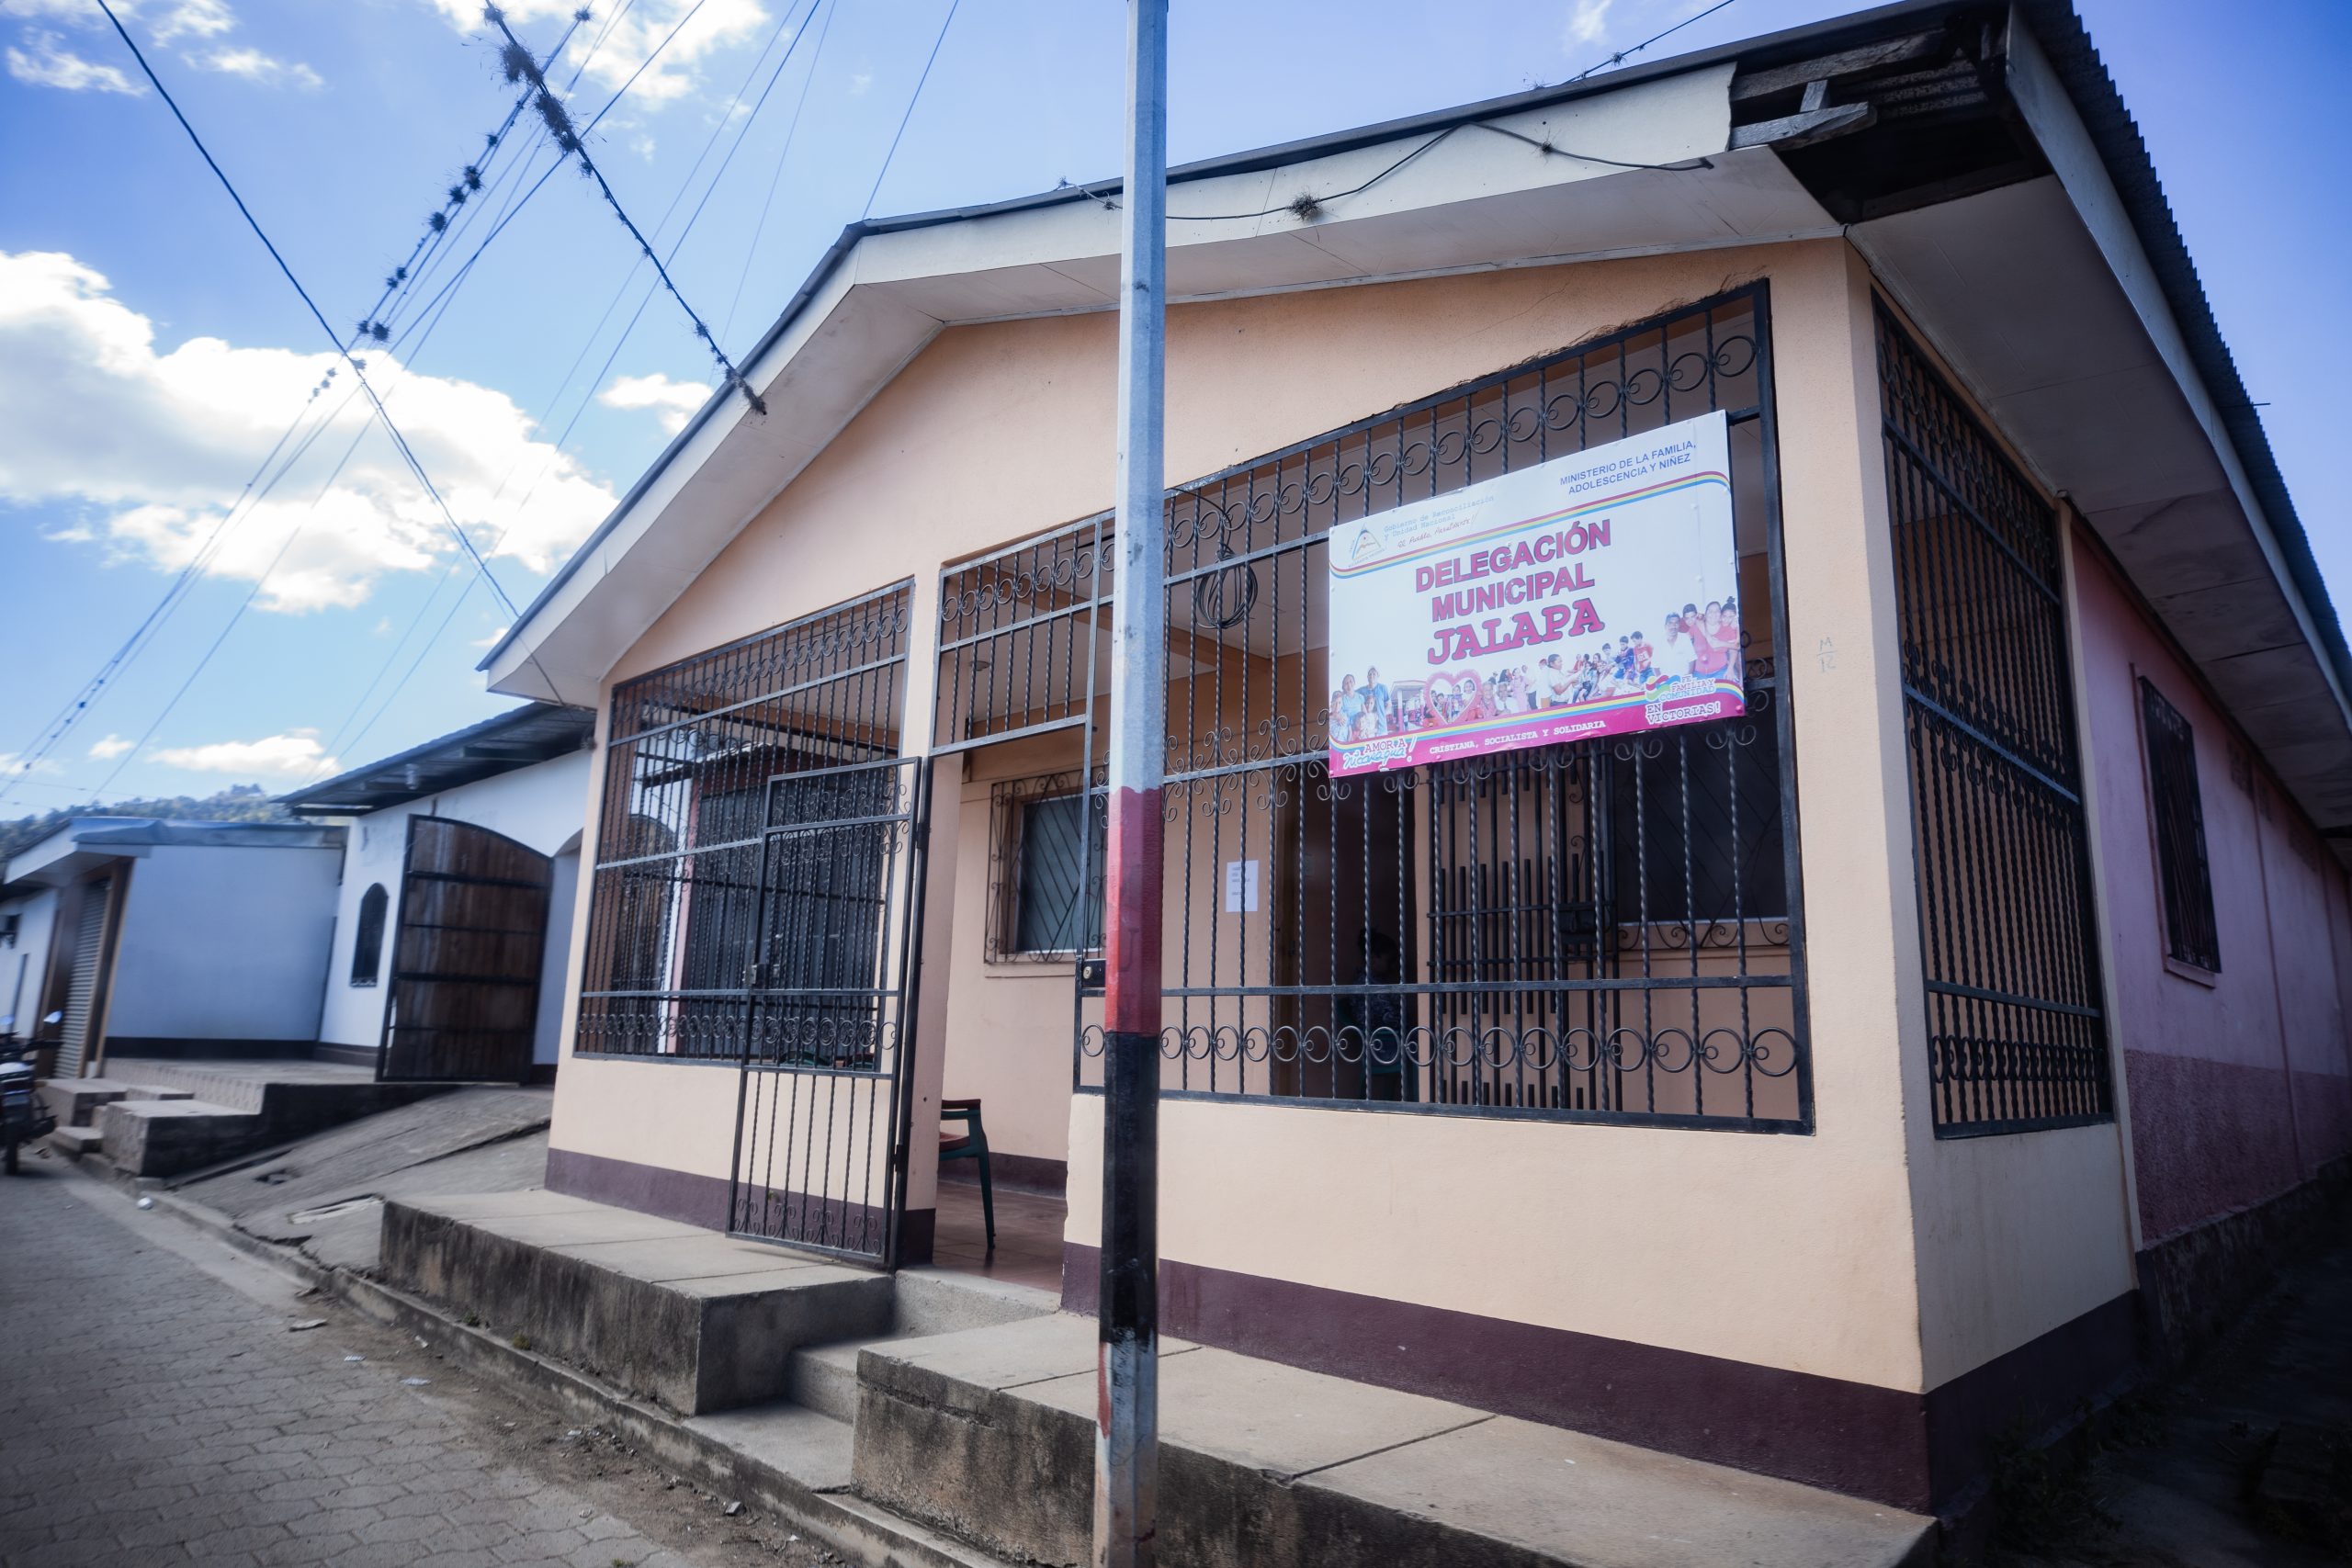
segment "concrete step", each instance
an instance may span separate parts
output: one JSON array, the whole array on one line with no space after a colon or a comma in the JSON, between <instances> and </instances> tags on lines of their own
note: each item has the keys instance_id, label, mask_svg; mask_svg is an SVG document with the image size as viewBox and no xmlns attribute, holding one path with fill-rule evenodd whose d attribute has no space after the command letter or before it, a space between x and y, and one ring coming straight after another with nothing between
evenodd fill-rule
<instances>
[{"instance_id":1,"label":"concrete step","mask_svg":"<svg viewBox=\"0 0 2352 1568\"><path fill-rule=\"evenodd\" d=\"M215 1164L259 1146L269 1135L262 1116L232 1107L193 1099L134 1100L127 1098L106 1104L98 1111L96 1125L108 1156L119 1171L130 1176L167 1177Z\"/></svg>"},{"instance_id":2,"label":"concrete step","mask_svg":"<svg viewBox=\"0 0 2352 1568\"><path fill-rule=\"evenodd\" d=\"M103 1146L102 1136L96 1129L85 1126L71 1126L61 1123L51 1135L51 1143L70 1157L77 1159L100 1152Z\"/></svg>"},{"instance_id":3,"label":"concrete step","mask_svg":"<svg viewBox=\"0 0 2352 1568\"><path fill-rule=\"evenodd\" d=\"M109 1061L109 1075L128 1086L134 1085L150 1091L150 1097L159 1097L169 1091L183 1091L187 1097L256 1114L265 1109L267 1079L249 1075L250 1066L273 1067L279 1064L235 1064L227 1071L202 1064L164 1058L123 1058ZM288 1062L288 1068L308 1064Z\"/></svg>"},{"instance_id":4,"label":"concrete step","mask_svg":"<svg viewBox=\"0 0 2352 1568\"><path fill-rule=\"evenodd\" d=\"M796 1348L791 1355L786 1395L794 1404L843 1423L854 1424L859 1402L858 1359L862 1349L891 1342L888 1337L878 1340L853 1340Z\"/></svg>"},{"instance_id":5,"label":"concrete step","mask_svg":"<svg viewBox=\"0 0 2352 1568\"><path fill-rule=\"evenodd\" d=\"M850 1423L783 1400L685 1418L684 1425L797 1480L813 1493L845 1492L852 1479L854 1439Z\"/></svg>"},{"instance_id":6,"label":"concrete step","mask_svg":"<svg viewBox=\"0 0 2352 1568\"><path fill-rule=\"evenodd\" d=\"M796 1404L843 1422L855 1422L859 1402L857 1362L862 1349L1043 1316L1057 1310L1058 1300L1049 1292L935 1269L906 1269L894 1277L892 1331L885 1336L797 1348L791 1355L786 1394Z\"/></svg>"},{"instance_id":7,"label":"concrete step","mask_svg":"<svg viewBox=\"0 0 2352 1568\"><path fill-rule=\"evenodd\" d=\"M209 1157L149 1173L169 1176L283 1143L447 1091L453 1086L438 1084L378 1083L370 1068L300 1058L191 1059L117 1056L107 1065L112 1082L130 1099L152 1100L185 1098L256 1118L234 1141L213 1149Z\"/></svg>"},{"instance_id":8,"label":"concrete step","mask_svg":"<svg viewBox=\"0 0 2352 1568\"><path fill-rule=\"evenodd\" d=\"M120 1081L100 1077L48 1079L40 1084L39 1095L61 1126L90 1127L98 1108L126 1097L132 1086Z\"/></svg>"},{"instance_id":9,"label":"concrete step","mask_svg":"<svg viewBox=\"0 0 2352 1568\"><path fill-rule=\"evenodd\" d=\"M1442 1563L1467 1568L1922 1568L1936 1551L1934 1520L1806 1486L1170 1339L1162 1339L1159 1385L1159 1536L1161 1559L1205 1568L1369 1568ZM1062 1314L863 1349L854 1461L856 1495L1018 1562L1083 1562L1090 1551L1098 1332L1092 1319Z\"/></svg>"},{"instance_id":10,"label":"concrete step","mask_svg":"<svg viewBox=\"0 0 2352 1568\"><path fill-rule=\"evenodd\" d=\"M891 1331L892 1288L887 1274L536 1189L523 1192L395 1200L384 1205L380 1271L393 1284L469 1314L513 1341L571 1363L626 1391L691 1416L772 1401L787 1394L793 1351L801 1346L882 1337Z\"/></svg>"},{"instance_id":11,"label":"concrete step","mask_svg":"<svg viewBox=\"0 0 2352 1568\"><path fill-rule=\"evenodd\" d=\"M1060 1304L1057 1293L1010 1282L930 1267L901 1269L894 1277L893 1333L901 1337L939 1335L1015 1322L1057 1312Z\"/></svg>"}]
</instances>

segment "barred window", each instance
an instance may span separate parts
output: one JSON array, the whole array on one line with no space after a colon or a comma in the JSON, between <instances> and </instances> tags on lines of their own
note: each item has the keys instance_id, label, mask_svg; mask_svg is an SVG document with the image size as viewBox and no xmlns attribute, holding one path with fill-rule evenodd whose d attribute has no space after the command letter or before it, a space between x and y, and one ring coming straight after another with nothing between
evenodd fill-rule
<instances>
[{"instance_id":1,"label":"barred window","mask_svg":"<svg viewBox=\"0 0 2352 1568\"><path fill-rule=\"evenodd\" d=\"M2211 972L2219 972L2218 935L2202 813L2193 732L2188 721L2144 677L2140 682L2147 764L2168 953L2175 961Z\"/></svg>"},{"instance_id":2,"label":"barred window","mask_svg":"<svg viewBox=\"0 0 2352 1568\"><path fill-rule=\"evenodd\" d=\"M1876 328L1912 810L1916 885L1923 951L1933 1121L1939 1137L2008 1133L2107 1120L2112 1101L2079 768L2058 518L1882 304Z\"/></svg>"},{"instance_id":3,"label":"barred window","mask_svg":"<svg viewBox=\"0 0 2352 1568\"><path fill-rule=\"evenodd\" d=\"M752 989L788 956L796 977L865 971L874 954L842 947L880 941L849 913L817 905L878 895L826 874L797 840L773 849L763 865L763 829L774 824L775 782L899 756L910 593L902 583L639 677L614 688L576 1052L730 1059L744 1051ZM833 800L841 792L878 789L870 777L845 773L818 796L854 818L862 800ZM763 929L775 944L823 931L824 952L762 953ZM816 810L804 789L786 809ZM837 859L848 851L835 841L824 852Z\"/></svg>"},{"instance_id":4,"label":"barred window","mask_svg":"<svg viewBox=\"0 0 2352 1568\"><path fill-rule=\"evenodd\" d=\"M1160 589L1168 637L1161 1055L1164 1094L1369 1104L1428 1114L1525 1116L1802 1134L1812 1127L1800 874L1772 422L1768 292L1760 284L1686 307L1195 479L1170 491ZM1328 761L1340 697L1326 612L1333 542L1359 519L1713 412L1726 419L1740 592L1723 604L1745 656L1742 713L1711 721L1334 778ZM1072 735L1069 765L1092 756L1108 710L1114 519L1104 513L944 570L935 731L944 750ZM998 811L995 949L1069 937L1023 924L1022 817ZM1103 992L1098 965L1076 965L1076 1084L1090 1092L1102 1082ZM1434 701L1427 682L1390 672L1399 708Z\"/></svg>"},{"instance_id":5,"label":"barred window","mask_svg":"<svg viewBox=\"0 0 2352 1568\"><path fill-rule=\"evenodd\" d=\"M382 950L387 924L389 898L387 890L382 884L373 884L362 895L356 927L349 981L352 987L372 987L379 983Z\"/></svg>"},{"instance_id":6,"label":"barred window","mask_svg":"<svg viewBox=\"0 0 2352 1568\"><path fill-rule=\"evenodd\" d=\"M987 958L990 961L1066 958L1099 951L1102 945L1107 827L1100 797L1081 791L1075 773L999 783L991 790L991 883Z\"/></svg>"},{"instance_id":7,"label":"barred window","mask_svg":"<svg viewBox=\"0 0 2352 1568\"><path fill-rule=\"evenodd\" d=\"M1616 865L1627 886L1615 909L1620 923L1783 920L1789 913L1779 794L1780 755L1777 728L1761 724L1741 744L1724 749L1728 765L1713 765L1679 748L1629 746L1612 761L1614 795L1627 805L1611 818ZM1688 825L1682 833L1645 832L1649 818L1672 812Z\"/></svg>"}]
</instances>

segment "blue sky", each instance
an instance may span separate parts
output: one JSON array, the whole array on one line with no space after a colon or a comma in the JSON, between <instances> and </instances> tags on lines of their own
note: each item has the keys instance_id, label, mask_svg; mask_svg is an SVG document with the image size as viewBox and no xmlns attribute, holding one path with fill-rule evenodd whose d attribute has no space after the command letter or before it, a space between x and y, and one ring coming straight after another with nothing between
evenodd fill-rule
<instances>
[{"instance_id":1,"label":"blue sky","mask_svg":"<svg viewBox=\"0 0 2352 1568\"><path fill-rule=\"evenodd\" d=\"M15 777L4 813L258 781L273 790L404 747L500 709L472 668L508 616L473 579L379 434L367 432L345 375L310 399L330 361L311 321L89 0L0 0L0 574L11 654L0 670L0 763L28 748L191 564L187 592L46 761ZM594 187L568 171L548 180L435 310L427 304L549 154L527 121L492 155L483 141L513 101L473 0L135 0L128 25L332 321L356 322L470 160L483 168L435 272L388 318L395 341L372 352L394 414L514 601L526 602L707 389L713 366L673 302L659 295ZM610 112L592 148L633 217L679 244L672 271L687 298L738 353L770 321L844 221L882 214L1000 198L1116 171L1125 12L1118 0L961 0L894 159L882 168L950 0L709 0ZM2335 396L2352 218L2337 141L2352 8L2335 0L2264 0L2225 11L2187 0L2079 0L2143 134L2339 603L2352 595L2351 492L2322 423ZM1705 0L1178 0L1171 29L1171 157L1194 159L1560 81L1700 10ZM555 69L579 114L600 107L695 0L599 0ZM1831 0L1735 0L1642 59L1798 25L1853 8ZM572 0L507 0L521 36L544 51L568 28ZM280 434L305 414L285 478L257 504L234 504Z\"/></svg>"}]
</instances>

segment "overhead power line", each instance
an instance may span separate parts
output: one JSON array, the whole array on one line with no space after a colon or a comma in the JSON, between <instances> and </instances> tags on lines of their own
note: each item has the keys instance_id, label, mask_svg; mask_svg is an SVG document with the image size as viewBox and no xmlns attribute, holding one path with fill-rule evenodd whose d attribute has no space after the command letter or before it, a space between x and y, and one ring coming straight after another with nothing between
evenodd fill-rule
<instances>
[{"instance_id":1,"label":"overhead power line","mask_svg":"<svg viewBox=\"0 0 2352 1568\"><path fill-rule=\"evenodd\" d=\"M244 200L155 72L107 0L97 0L101 9L141 70L232 200L327 338L345 366L349 367L361 392L367 396L377 420L380 423L411 473L433 502L466 558L470 560L479 577L512 614L513 603L434 483L366 375L365 363L352 353L351 347L335 330L254 215ZM146 737L151 737L193 682L197 673L204 668L259 592L269 573L265 572L210 647L192 669L140 742L142 747ZM107 784L135 754L140 747L134 746L108 777ZM272 570L290 546L294 536L290 534L271 562ZM281 478L293 460L289 458L277 476ZM437 235L447 224L433 226L433 232ZM86 711L86 703L75 711ZM103 783L98 788L101 793L107 785Z\"/></svg>"},{"instance_id":2,"label":"overhead power line","mask_svg":"<svg viewBox=\"0 0 2352 1568\"><path fill-rule=\"evenodd\" d=\"M587 149L583 137L539 70L534 56L517 39L499 8L492 5L484 14L508 41L503 57L511 79L527 78L536 90L536 105L560 151L577 158L646 257L653 261L658 278L685 313L719 367L726 384L737 389L755 413L765 415L765 403L733 363L702 318L684 299L661 258L627 212Z\"/></svg>"},{"instance_id":3,"label":"overhead power line","mask_svg":"<svg viewBox=\"0 0 2352 1568\"><path fill-rule=\"evenodd\" d=\"M0 805L56 747L119 679L120 673L146 651L222 547L229 534L239 527L334 423L341 407L360 390L356 386L280 461L279 456L314 410L320 396L331 387L338 367L330 367L324 378L311 389L303 408L258 464L237 498L204 538L158 601L85 685L71 697L16 760L11 777L0 790ZM384 279L383 289L344 347L346 351L365 341L386 342L390 321L429 279L435 265L488 202L490 170L511 141L508 134L535 93L521 93L495 130L484 133L485 153L468 164L442 204L428 219L409 256ZM399 348L420 328L424 329L411 351L421 350L475 262L521 205L511 195L485 240L476 247L464 266L426 302L414 324L392 342ZM179 691L163 711L167 715L254 603L301 530L299 522L204 655L187 671ZM604 118L641 74L668 48L706 1L696 0L598 112L592 125ZM604 23L574 65L566 89L573 88L637 0L623 0ZM550 67L592 14L584 7L574 11L570 24L542 62L542 71ZM312 503L314 507L357 450L360 437L356 435L329 472ZM124 760L94 792L84 786L58 786L76 793L102 793L140 750L143 742L124 753ZM497 177L503 186L523 165L511 163L508 174Z\"/></svg>"},{"instance_id":4,"label":"overhead power line","mask_svg":"<svg viewBox=\"0 0 2352 1568\"><path fill-rule=\"evenodd\" d=\"M418 645L406 668L388 690L364 722L359 722L361 715L409 646L457 569L454 562L435 583L419 603L417 610L386 655L384 660L336 728L334 739L322 749L326 756L333 757L366 736L390 709L391 705L420 668L435 644L447 630L464 604L466 595L463 588L450 603L438 624ZM443 296L462 282L482 253L528 201L565 161L559 147L558 156L518 199L511 199L485 238L452 277L424 308L429 316ZM648 69L675 39L701 7L703 0L698 1L685 12L582 129L583 137L606 117ZM625 294L629 281L643 262L640 256L583 343L571 366L548 399L543 420L551 415L612 313ZM592 41L586 53L576 64L565 86L567 94L576 88L589 62L613 32L619 19L626 15L636 0L627 0ZM656 229L658 233L691 186L695 175L732 114L732 104L728 117L723 117L671 201ZM533 487L514 507L514 513L517 518L526 510L536 491L536 479ZM737 104L757 73L756 62L735 96ZM736 145L740 146L742 136L749 129L750 118L755 118L758 112L756 106L752 114L739 129ZM775 39L781 36L784 24L780 23L776 32L761 52L762 60L774 47ZM678 245L694 226L691 217L687 228L672 245L671 254L674 255ZM646 298L631 320L631 329L651 297L652 289L649 288ZM507 484L514 475L511 469L500 485L498 494L503 495ZM492 542L492 552L506 535L503 530ZM541 64L543 73L552 62L553 52ZM526 103L534 95L535 89L522 96ZM322 762L313 776L323 773L326 765ZM559 437L555 445L560 453L563 437ZM792 48L797 49L799 34L796 33ZM793 49L787 49L786 60L789 60ZM760 102L763 105L767 94L763 91ZM571 425L567 424L564 434L568 436ZM628 333L626 328L623 333L624 342ZM399 346L401 340L395 340L394 347ZM699 216L699 203L695 216Z\"/></svg>"},{"instance_id":5,"label":"overhead power line","mask_svg":"<svg viewBox=\"0 0 2352 1568\"><path fill-rule=\"evenodd\" d=\"M420 258L449 233L454 218L484 186L481 164L466 164L458 181L449 187L442 205L427 217L424 228L409 257L386 276L382 294L360 321L355 340L365 337L379 343L388 340L390 331L382 318L387 302L404 290ZM519 96L496 130L485 133L484 163L494 152L530 101L528 93ZM574 11L571 25L548 53L549 62L566 46L590 14L584 6Z\"/></svg>"},{"instance_id":6,"label":"overhead power line","mask_svg":"<svg viewBox=\"0 0 2352 1568\"><path fill-rule=\"evenodd\" d=\"M267 234L172 96L107 0L96 0L136 61L280 271L353 373L403 460L445 520L445 524L497 598L512 612L513 603L451 512L367 378L363 362L352 354Z\"/></svg>"},{"instance_id":7,"label":"overhead power line","mask_svg":"<svg viewBox=\"0 0 2352 1568\"><path fill-rule=\"evenodd\" d=\"M1734 4L1736 0L1717 0L1714 4L1676 23L1646 39L1614 52L1606 59L1567 79L1569 83L1581 82L1603 70L1620 64L1632 56L1646 50L1659 41Z\"/></svg>"},{"instance_id":8,"label":"overhead power line","mask_svg":"<svg viewBox=\"0 0 2352 1568\"><path fill-rule=\"evenodd\" d=\"M901 118L861 215L861 220L870 217L874 203L922 92L961 0L952 0L905 111Z\"/></svg>"},{"instance_id":9,"label":"overhead power line","mask_svg":"<svg viewBox=\"0 0 2352 1568\"><path fill-rule=\"evenodd\" d=\"M805 75L764 198L751 244L746 248L743 264L722 330L723 336L731 336L732 322L761 243L782 175L786 165L808 95L821 61L822 51L829 34L831 23L838 10L838 0L828 0L809 66Z\"/></svg>"},{"instance_id":10,"label":"overhead power line","mask_svg":"<svg viewBox=\"0 0 2352 1568\"><path fill-rule=\"evenodd\" d=\"M770 51L791 21L788 9L721 116L653 229L657 237L666 228L722 133L731 123L737 129L735 137L684 225L661 258L663 264L673 262L697 223L806 34L805 17L748 113L738 119L735 113ZM553 444L558 455L634 332L657 288L650 287L582 395L582 399ZM626 276L550 402L550 414L604 326L622 300L646 258L640 256ZM556 456L551 455L540 476L552 468ZM526 492L524 506L536 490L537 479L532 491Z\"/></svg>"}]
</instances>

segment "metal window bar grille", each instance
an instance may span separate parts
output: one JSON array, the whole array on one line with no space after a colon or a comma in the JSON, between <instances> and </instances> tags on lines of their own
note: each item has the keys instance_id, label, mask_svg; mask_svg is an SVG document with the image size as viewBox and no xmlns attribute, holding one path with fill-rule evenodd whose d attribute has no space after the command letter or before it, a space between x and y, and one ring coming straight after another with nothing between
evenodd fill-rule
<instances>
[{"instance_id":1,"label":"metal window bar grille","mask_svg":"<svg viewBox=\"0 0 2352 1568\"><path fill-rule=\"evenodd\" d=\"M747 992L775 953L760 954L763 821L770 780L898 757L911 588L905 582L676 663L615 687L606 754L576 1051L736 1061L746 1051Z\"/></svg>"},{"instance_id":2,"label":"metal window bar grille","mask_svg":"<svg viewBox=\"0 0 2352 1568\"><path fill-rule=\"evenodd\" d=\"M994 783L990 790L990 872L985 958L989 963L1066 961L1100 951L1103 940L1105 826L1091 790L1082 789L1077 771ZM1104 770L1091 770L1091 784L1102 785Z\"/></svg>"},{"instance_id":3,"label":"metal window bar grille","mask_svg":"<svg viewBox=\"0 0 2352 1568\"><path fill-rule=\"evenodd\" d=\"M1170 492L1166 579L1170 646L1164 1077L1169 1094L1264 1099L1385 1111L1625 1122L1784 1132L1811 1127L1792 749L1780 672L1786 660L1766 292L1759 284L1306 442ZM1331 700L1323 605L1331 529L1408 502L1719 409L1729 416L1744 560L1738 615L1749 649L1746 716L1665 731L1335 781L1327 770ZM940 734L961 746L1091 723L1103 715L1109 518L1095 517L944 575ZM1100 977L1080 965L1075 1024L1078 1086L1100 1086Z\"/></svg>"},{"instance_id":4,"label":"metal window bar grille","mask_svg":"<svg viewBox=\"0 0 2352 1568\"><path fill-rule=\"evenodd\" d=\"M1881 303L1875 331L1896 591L1917 886L1925 974L1933 1122L1939 1136L2000 1134L2101 1121L2112 1109L2079 768L2057 517Z\"/></svg>"},{"instance_id":5,"label":"metal window bar grille","mask_svg":"<svg viewBox=\"0 0 2352 1568\"><path fill-rule=\"evenodd\" d=\"M948 569L942 577L934 750L944 752L1084 726L1098 675L1107 677L1111 587L1114 564L1110 515L1103 513L1033 540Z\"/></svg>"},{"instance_id":6,"label":"metal window bar grille","mask_svg":"<svg viewBox=\"0 0 2352 1568\"><path fill-rule=\"evenodd\" d=\"M2187 720L2144 676L2140 682L2144 737L2169 956L2178 962L2211 972L2220 971L2218 932L2208 858L2193 732Z\"/></svg>"}]
</instances>

